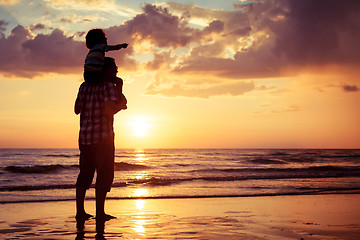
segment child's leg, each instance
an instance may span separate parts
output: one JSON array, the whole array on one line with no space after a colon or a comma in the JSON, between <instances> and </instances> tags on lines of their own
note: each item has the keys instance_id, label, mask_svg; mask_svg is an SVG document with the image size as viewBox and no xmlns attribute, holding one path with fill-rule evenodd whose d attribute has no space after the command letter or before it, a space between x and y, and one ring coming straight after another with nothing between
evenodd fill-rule
<instances>
[{"instance_id":1,"label":"child's leg","mask_svg":"<svg viewBox=\"0 0 360 240\"><path fill-rule=\"evenodd\" d=\"M103 81L103 76L101 71L84 71L84 81L91 84L99 83L99 82Z\"/></svg>"}]
</instances>

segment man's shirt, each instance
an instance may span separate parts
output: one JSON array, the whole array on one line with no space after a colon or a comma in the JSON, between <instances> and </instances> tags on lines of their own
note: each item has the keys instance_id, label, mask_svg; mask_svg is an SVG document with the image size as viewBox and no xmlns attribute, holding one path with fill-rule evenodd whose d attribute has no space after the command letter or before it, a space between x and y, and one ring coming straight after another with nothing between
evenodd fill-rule
<instances>
[{"instance_id":1,"label":"man's shirt","mask_svg":"<svg viewBox=\"0 0 360 240\"><path fill-rule=\"evenodd\" d=\"M113 115L106 114L105 109L105 102L110 101L118 101L116 87L113 83L109 82L104 82L97 84L89 84L85 82L80 86L76 101L76 106L80 111L80 122L79 143L82 144L88 145L97 143L114 136L113 123Z\"/></svg>"}]
</instances>

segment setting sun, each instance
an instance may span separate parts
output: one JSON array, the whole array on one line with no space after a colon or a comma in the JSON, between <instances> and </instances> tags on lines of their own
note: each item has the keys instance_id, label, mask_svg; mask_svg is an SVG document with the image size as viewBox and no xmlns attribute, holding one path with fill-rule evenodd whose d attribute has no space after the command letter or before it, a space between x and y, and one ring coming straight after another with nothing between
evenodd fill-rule
<instances>
[{"instance_id":1,"label":"setting sun","mask_svg":"<svg viewBox=\"0 0 360 240\"><path fill-rule=\"evenodd\" d=\"M149 123L148 119L145 117L134 117L130 124L132 128L133 134L133 136L142 137L146 136L147 134L148 129L151 125Z\"/></svg>"}]
</instances>

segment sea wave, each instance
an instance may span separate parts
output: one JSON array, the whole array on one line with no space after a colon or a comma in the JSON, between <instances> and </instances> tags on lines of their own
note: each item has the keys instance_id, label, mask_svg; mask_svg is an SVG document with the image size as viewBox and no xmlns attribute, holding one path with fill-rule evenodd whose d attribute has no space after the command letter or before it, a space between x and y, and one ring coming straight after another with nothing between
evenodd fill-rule
<instances>
[{"instance_id":1,"label":"sea wave","mask_svg":"<svg viewBox=\"0 0 360 240\"><path fill-rule=\"evenodd\" d=\"M318 172L319 173L337 173L352 174L356 176L360 176L360 167L358 166L335 166L325 165L323 166L313 166L302 168L246 168L212 168L195 170L192 172L226 172L249 173L262 173L260 172L274 173L275 175L279 173L308 173L310 174Z\"/></svg>"},{"instance_id":2,"label":"sea wave","mask_svg":"<svg viewBox=\"0 0 360 240\"><path fill-rule=\"evenodd\" d=\"M72 155L62 154L46 154L42 156L47 157L62 158L73 158L77 157L76 158L80 156L79 154Z\"/></svg>"},{"instance_id":3,"label":"sea wave","mask_svg":"<svg viewBox=\"0 0 360 240\"><path fill-rule=\"evenodd\" d=\"M12 173L35 174L37 174L50 173L55 172L67 169L73 169L78 168L78 165L65 165L57 164L55 165L43 165L23 166L8 166L3 169L6 171Z\"/></svg>"},{"instance_id":4,"label":"sea wave","mask_svg":"<svg viewBox=\"0 0 360 240\"><path fill-rule=\"evenodd\" d=\"M256 196L297 195L306 194L347 193L360 193L360 150L303 149L253 149L247 150L223 149L173 149L161 150L152 149L139 152L132 150L117 150L114 164L115 172L114 182L112 186L114 190L109 196L130 198L135 189L143 188L148 189L149 198L154 197L166 198ZM74 198L76 177L79 171L78 159L79 149L9 149L0 151L0 203L6 201L39 201L49 199Z\"/></svg>"},{"instance_id":5,"label":"sea wave","mask_svg":"<svg viewBox=\"0 0 360 240\"><path fill-rule=\"evenodd\" d=\"M144 170L152 168L150 167L145 165L139 164L132 164L124 162L115 162L114 167L115 171L125 171L140 170Z\"/></svg>"},{"instance_id":6,"label":"sea wave","mask_svg":"<svg viewBox=\"0 0 360 240\"><path fill-rule=\"evenodd\" d=\"M287 153L280 151L272 153L269 155L278 156L288 156L292 154L288 153Z\"/></svg>"},{"instance_id":7,"label":"sea wave","mask_svg":"<svg viewBox=\"0 0 360 240\"><path fill-rule=\"evenodd\" d=\"M265 164L269 165L274 164L288 164L288 163L281 160L277 160L264 158L255 158L257 159L252 159L247 161L253 164Z\"/></svg>"},{"instance_id":8,"label":"sea wave","mask_svg":"<svg viewBox=\"0 0 360 240\"><path fill-rule=\"evenodd\" d=\"M180 183L186 181L192 181L196 179L194 178L187 178L181 179L163 178L159 178L151 177L153 178L143 179L137 179L127 182L130 184L144 184L152 186L167 186L173 184Z\"/></svg>"},{"instance_id":9,"label":"sea wave","mask_svg":"<svg viewBox=\"0 0 360 240\"><path fill-rule=\"evenodd\" d=\"M9 192L14 191L30 191L45 190L64 189L71 189L75 188L75 184L56 184L52 185L34 185L14 186L10 186L0 187L0 192L4 192L9 191Z\"/></svg>"},{"instance_id":10,"label":"sea wave","mask_svg":"<svg viewBox=\"0 0 360 240\"><path fill-rule=\"evenodd\" d=\"M11 173L32 174L47 174L61 171L66 170L75 170L79 168L79 164L68 165L56 164L54 165L40 165L18 166L7 166L2 169L6 171L7 172ZM122 162L115 162L114 167L115 171L126 171L143 170L150 169L150 167L145 165L137 164L133 164Z\"/></svg>"},{"instance_id":11,"label":"sea wave","mask_svg":"<svg viewBox=\"0 0 360 240\"><path fill-rule=\"evenodd\" d=\"M51 184L49 185L32 185L16 186L12 186L0 187L0 192L24 191L32 191L47 190L66 189L75 189L77 185L73 184ZM112 187L117 188L122 187L126 187L127 185L126 183L122 182L117 182L112 185ZM96 184L92 184L91 187L94 188Z\"/></svg>"},{"instance_id":12,"label":"sea wave","mask_svg":"<svg viewBox=\"0 0 360 240\"><path fill-rule=\"evenodd\" d=\"M321 166L317 167L312 167L301 169L251 169L252 172L227 176L222 175L218 176L214 175L208 176L189 177L179 178L154 177L141 179L131 179L124 182L114 182L113 188L125 187L133 185L158 186L167 186L175 184L180 184L184 182L204 181L207 182L227 182L236 181L259 180L273 180L296 179L314 179L319 178L328 179L333 178L360 177L360 167L355 169L348 167ZM8 186L0 187L0 192L11 191L31 191L38 190L61 189L75 188L75 184L55 184L53 185L36 185ZM247 170L241 169L222 169L219 171L224 171L229 173L243 171L250 171L248 168ZM144 165L134 166L137 167Z\"/></svg>"}]
</instances>

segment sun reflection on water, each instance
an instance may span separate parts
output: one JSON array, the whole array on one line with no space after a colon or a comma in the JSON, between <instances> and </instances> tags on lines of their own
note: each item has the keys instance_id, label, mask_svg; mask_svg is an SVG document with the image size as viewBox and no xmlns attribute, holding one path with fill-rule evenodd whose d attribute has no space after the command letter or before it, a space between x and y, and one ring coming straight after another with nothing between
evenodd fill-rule
<instances>
[{"instance_id":1,"label":"sun reflection on water","mask_svg":"<svg viewBox=\"0 0 360 240\"><path fill-rule=\"evenodd\" d=\"M144 179L144 175L138 175L134 177L136 180L140 180Z\"/></svg>"},{"instance_id":2,"label":"sun reflection on water","mask_svg":"<svg viewBox=\"0 0 360 240\"><path fill-rule=\"evenodd\" d=\"M135 189L133 192L132 197L144 197L149 196L149 193L147 189L141 188L137 188L139 189Z\"/></svg>"},{"instance_id":3,"label":"sun reflection on water","mask_svg":"<svg viewBox=\"0 0 360 240\"><path fill-rule=\"evenodd\" d=\"M146 200L135 200L136 207L138 211L137 214L138 215L133 218L135 218L134 222L134 226L133 230L139 234L140 235L145 235L146 229L145 227L148 223L148 221L145 216L143 211L145 206ZM143 190L145 190L144 188Z\"/></svg>"},{"instance_id":4,"label":"sun reflection on water","mask_svg":"<svg viewBox=\"0 0 360 240\"><path fill-rule=\"evenodd\" d=\"M140 211L142 211L144 209L145 203L147 201L139 199L134 201L136 201L136 208Z\"/></svg>"},{"instance_id":5,"label":"sun reflection on water","mask_svg":"<svg viewBox=\"0 0 360 240\"><path fill-rule=\"evenodd\" d=\"M149 219L146 218L146 214L143 212L145 207L146 200L140 199L136 199L135 202L137 211L136 216L134 216L133 224L134 222L133 230L138 234L142 236L145 236L146 232L146 225L149 224ZM136 150L133 159L136 164L145 164L148 159L148 158L144 151L142 150ZM147 189L143 188L137 188L133 190L132 189L131 197L138 198L140 198L150 196L150 194ZM134 173L133 178L141 183L143 179L145 181L148 174L147 171L139 171Z\"/></svg>"},{"instance_id":6,"label":"sun reflection on water","mask_svg":"<svg viewBox=\"0 0 360 240\"><path fill-rule=\"evenodd\" d=\"M142 153L136 153L134 156L134 160L140 163L144 163L147 159L148 161L148 159L145 153L141 152Z\"/></svg>"},{"instance_id":7,"label":"sun reflection on water","mask_svg":"<svg viewBox=\"0 0 360 240\"><path fill-rule=\"evenodd\" d=\"M145 220L136 220L135 223L135 225L133 229L139 234L144 235L145 233L145 229L144 224L145 226L146 222Z\"/></svg>"}]
</instances>

